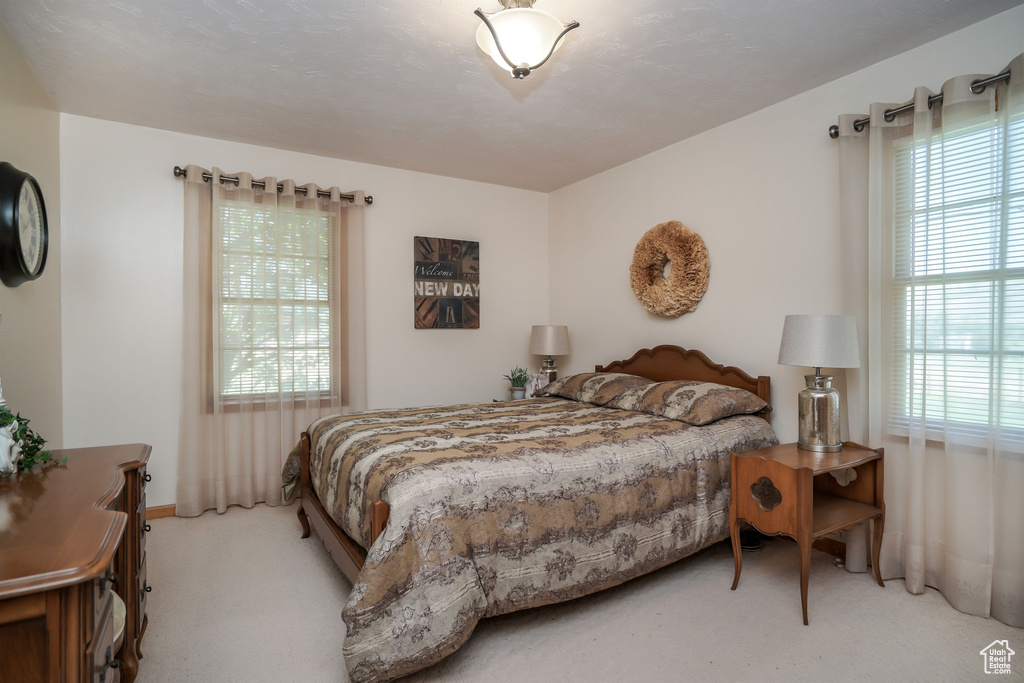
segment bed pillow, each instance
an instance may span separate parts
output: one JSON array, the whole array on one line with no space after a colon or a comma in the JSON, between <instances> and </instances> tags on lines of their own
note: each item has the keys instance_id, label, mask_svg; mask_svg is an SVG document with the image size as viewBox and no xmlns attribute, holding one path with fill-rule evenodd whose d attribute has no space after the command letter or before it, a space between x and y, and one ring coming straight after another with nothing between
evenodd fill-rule
<instances>
[{"instance_id":1,"label":"bed pillow","mask_svg":"<svg viewBox=\"0 0 1024 683\"><path fill-rule=\"evenodd\" d=\"M771 407L756 395L746 390L709 382L687 381L686 380L661 382L628 390L606 404L610 407L640 412L685 422L692 425L701 426L729 416L744 414L753 414L770 411Z\"/></svg>"},{"instance_id":2,"label":"bed pillow","mask_svg":"<svg viewBox=\"0 0 1024 683\"><path fill-rule=\"evenodd\" d=\"M582 373L558 379L550 383L541 391L540 395L561 397L576 401L602 406L631 390L640 389L645 386L653 384L653 380L623 373Z\"/></svg>"}]
</instances>

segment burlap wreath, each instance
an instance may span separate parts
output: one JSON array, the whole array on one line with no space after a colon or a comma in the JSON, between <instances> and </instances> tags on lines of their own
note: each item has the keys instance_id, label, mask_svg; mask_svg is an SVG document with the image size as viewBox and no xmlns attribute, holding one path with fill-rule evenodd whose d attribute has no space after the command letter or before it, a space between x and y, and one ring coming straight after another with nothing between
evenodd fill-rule
<instances>
[{"instance_id":1,"label":"burlap wreath","mask_svg":"<svg viewBox=\"0 0 1024 683\"><path fill-rule=\"evenodd\" d=\"M630 270L631 286L636 295L647 310L657 315L675 317L694 310L707 289L709 276L709 261L706 247L700 235L691 231L678 221L670 221L656 226L647 231L637 244ZM664 270L667 263L671 263L671 270L668 277L664 277Z\"/></svg>"}]
</instances>

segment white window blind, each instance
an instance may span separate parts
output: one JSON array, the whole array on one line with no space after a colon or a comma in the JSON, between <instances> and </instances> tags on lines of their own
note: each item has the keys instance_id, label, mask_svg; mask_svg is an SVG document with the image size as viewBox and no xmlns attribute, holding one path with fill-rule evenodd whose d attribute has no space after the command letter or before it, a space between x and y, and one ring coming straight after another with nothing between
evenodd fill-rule
<instances>
[{"instance_id":1,"label":"white window blind","mask_svg":"<svg viewBox=\"0 0 1024 683\"><path fill-rule=\"evenodd\" d=\"M326 397L336 390L332 365L332 290L329 218L326 212L301 209L262 208L248 203L229 201L220 207L219 249L215 249L215 274L219 274L215 354L216 384L223 399L286 394L305 394L310 398Z\"/></svg>"},{"instance_id":2,"label":"white window blind","mask_svg":"<svg viewBox=\"0 0 1024 683\"><path fill-rule=\"evenodd\" d=\"M933 137L927 144L907 139L894 142L891 329L892 365L890 374L888 424L891 433L907 435L911 424L924 424L927 438L982 443L983 436L994 432L1024 444L1024 119L1011 120L1008 125L992 117L975 125Z\"/></svg>"}]
</instances>

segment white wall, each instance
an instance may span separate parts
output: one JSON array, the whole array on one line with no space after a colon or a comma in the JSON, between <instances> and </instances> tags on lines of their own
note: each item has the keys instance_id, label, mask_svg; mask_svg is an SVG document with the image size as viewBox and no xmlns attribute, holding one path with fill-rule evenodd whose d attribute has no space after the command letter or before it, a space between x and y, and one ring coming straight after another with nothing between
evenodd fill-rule
<instances>
[{"instance_id":1,"label":"white wall","mask_svg":"<svg viewBox=\"0 0 1024 683\"><path fill-rule=\"evenodd\" d=\"M32 429L48 441L47 448L60 448L62 443L61 324L61 218L59 114L4 28L0 27L0 159L35 177L43 193L49 228L49 242L47 260L41 277L16 288L0 287L0 380L9 409L30 419Z\"/></svg>"},{"instance_id":2,"label":"white wall","mask_svg":"<svg viewBox=\"0 0 1024 683\"><path fill-rule=\"evenodd\" d=\"M865 111L871 101L903 101L922 82L936 89L951 75L998 70L1024 48L1024 7L1020 7L885 62L548 195L67 115L60 116L60 186L51 180L43 192L61 194L63 325L63 438L68 447L143 440L154 445L150 505L174 501L179 400L182 188L171 174L172 166L193 163L369 191L377 202L367 210L369 403L378 407L484 400L503 395L502 375L514 364L536 365L526 351L530 325L549 322L569 325L574 353L559 361L562 374L626 356L643 347L670 342L706 351L713 359L773 377L777 429L783 441L796 439L796 397L804 370L775 364L784 314L806 312L841 312L843 284L839 277L837 146L825 133L840 113ZM674 320L653 317L640 306L629 287L628 269L636 241L653 225L676 218L703 235L711 256L711 286L697 311ZM482 328L478 330L412 330L412 236L419 234L480 240L482 260ZM31 361L52 374L61 360L48 361L45 345L62 336L60 325L39 339L40 358ZM4 348L8 332L6 316L0 342L0 374L7 389ZM60 311L59 303L47 302L46 311Z\"/></svg>"},{"instance_id":3,"label":"white wall","mask_svg":"<svg viewBox=\"0 0 1024 683\"><path fill-rule=\"evenodd\" d=\"M190 164L268 175L368 191L376 200L367 210L368 398L371 408L489 400L503 395L506 385L500 377L514 364L536 363L527 353L530 325L548 322L547 196L543 194L68 115L61 115L61 174L63 194L64 439L68 447L139 441L153 444L149 505L174 503L180 386L182 257L182 184L172 174L173 166ZM479 240L481 251L481 328L477 330L413 330L412 236L417 235Z\"/></svg>"},{"instance_id":4,"label":"white wall","mask_svg":"<svg viewBox=\"0 0 1024 683\"><path fill-rule=\"evenodd\" d=\"M666 343L704 350L715 361L738 366L752 373L773 376L774 425L782 441L796 440L796 396L803 383L804 368L776 365L784 315L796 313L854 312L843 310L843 283L840 277L838 146L826 133L840 114L864 112L873 101L904 102L912 96L914 86L925 84L937 92L945 79L965 73L995 73L1024 49L1024 7L1019 7L914 50L563 189L550 195L551 318L570 327L574 354L562 364L565 371L587 371L593 364L630 356L636 349ZM709 289L696 311L674 320L648 314L631 291L628 271L635 245L648 228L667 220L678 220L702 235L709 251L711 270Z\"/></svg>"}]
</instances>

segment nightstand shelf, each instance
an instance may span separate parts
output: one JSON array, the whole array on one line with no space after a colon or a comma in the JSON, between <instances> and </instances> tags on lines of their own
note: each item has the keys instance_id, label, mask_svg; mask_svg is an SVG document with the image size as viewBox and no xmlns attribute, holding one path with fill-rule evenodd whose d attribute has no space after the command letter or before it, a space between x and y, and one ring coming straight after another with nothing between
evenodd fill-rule
<instances>
[{"instance_id":1,"label":"nightstand shelf","mask_svg":"<svg viewBox=\"0 0 1024 683\"><path fill-rule=\"evenodd\" d=\"M739 535L741 523L745 521L764 534L789 536L797 541L801 557L801 594L804 625L808 624L807 597L810 551L813 541L826 535L873 520L872 560L876 581L883 587L879 566L879 555L884 524L883 477L883 450L867 448L847 442L839 452L827 453L799 450L795 444L785 444L731 456L732 467L730 521L735 567L733 590L737 588L742 565Z\"/></svg>"},{"instance_id":2,"label":"nightstand shelf","mask_svg":"<svg viewBox=\"0 0 1024 683\"><path fill-rule=\"evenodd\" d=\"M865 522L878 515L881 511L876 506L818 492L814 494L813 505L813 525L812 540L816 540L828 534Z\"/></svg>"}]
</instances>

